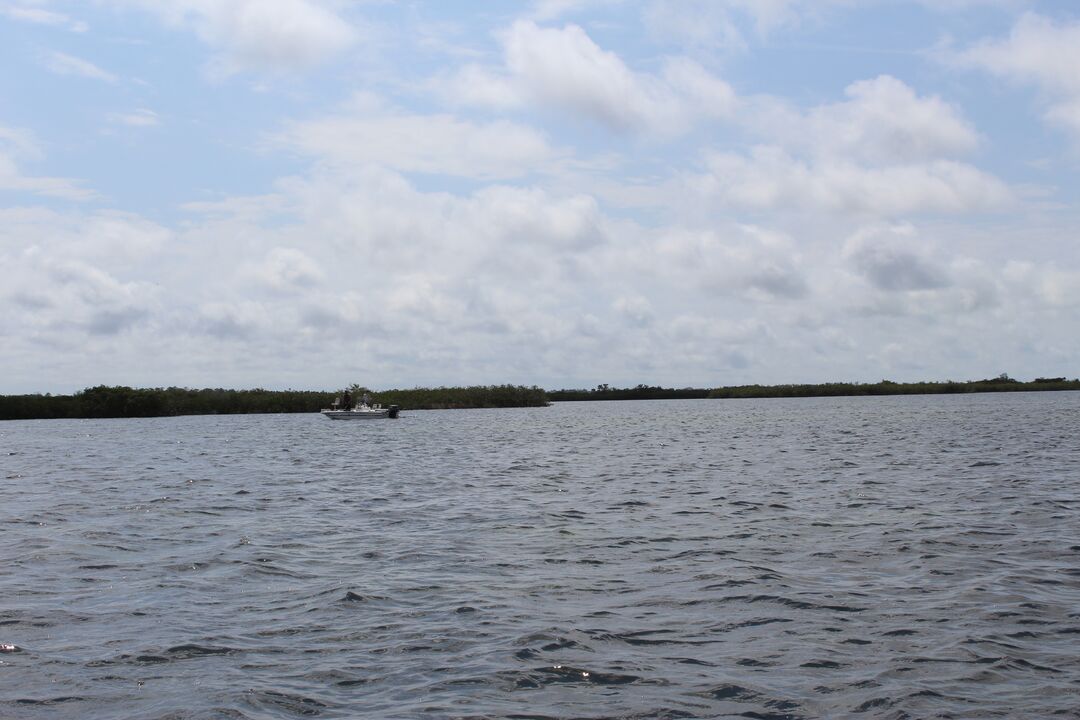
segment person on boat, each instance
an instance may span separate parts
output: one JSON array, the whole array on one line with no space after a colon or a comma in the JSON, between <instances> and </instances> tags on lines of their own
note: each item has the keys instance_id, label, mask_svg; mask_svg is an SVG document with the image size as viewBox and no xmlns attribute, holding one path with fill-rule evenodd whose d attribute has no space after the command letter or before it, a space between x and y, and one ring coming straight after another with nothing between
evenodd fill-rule
<instances>
[{"instance_id":1,"label":"person on boat","mask_svg":"<svg viewBox=\"0 0 1080 720\"><path fill-rule=\"evenodd\" d=\"M343 393L343 399L342 397L343 405L343 409L347 410L351 409L351 394L348 389L345 389Z\"/></svg>"}]
</instances>

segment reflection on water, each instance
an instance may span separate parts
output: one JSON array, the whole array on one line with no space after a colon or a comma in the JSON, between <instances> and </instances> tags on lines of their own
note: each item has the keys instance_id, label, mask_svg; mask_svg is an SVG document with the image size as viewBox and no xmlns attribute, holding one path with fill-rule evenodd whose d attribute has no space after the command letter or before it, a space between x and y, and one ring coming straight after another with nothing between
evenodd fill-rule
<instances>
[{"instance_id":1,"label":"reflection on water","mask_svg":"<svg viewBox=\"0 0 1080 720\"><path fill-rule=\"evenodd\" d=\"M1080 671L1080 394L1044 393L982 396L560 404L540 409L410 412L393 422L335 423L316 415L0 422L0 644L0 718L528 717L557 718L1045 717L1076 712Z\"/></svg>"}]
</instances>

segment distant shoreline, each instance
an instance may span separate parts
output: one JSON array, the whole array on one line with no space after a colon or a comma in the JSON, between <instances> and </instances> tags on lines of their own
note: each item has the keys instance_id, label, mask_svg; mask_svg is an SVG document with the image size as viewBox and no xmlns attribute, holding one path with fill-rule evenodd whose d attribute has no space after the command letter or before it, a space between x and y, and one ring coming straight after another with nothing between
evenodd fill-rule
<instances>
[{"instance_id":1,"label":"distant shoreline","mask_svg":"<svg viewBox=\"0 0 1080 720\"><path fill-rule=\"evenodd\" d=\"M548 397L553 401L588 401L654 399L691 399L778 398L953 394L1030 391L1059 391L1080 390L1080 379L1052 378L1039 378L1026 382L1003 375L996 378L970 381L938 381L911 383L899 383L886 380L876 383L836 383L728 386L715 388L689 388L673 389L640 385L633 388L613 388L603 384L592 390L568 390L548 391Z\"/></svg>"},{"instance_id":2,"label":"distant shoreline","mask_svg":"<svg viewBox=\"0 0 1080 720\"><path fill-rule=\"evenodd\" d=\"M40 394L0 396L0 420L31 419L164 417L194 415L279 413L316 413L332 404L342 392L255 389L251 390L168 388L149 388L139 389L123 386L96 386L71 395ZM403 410L430 409L456 409L545 406L549 404L547 394L541 388L508 385L443 388L420 388L377 392L355 385L349 388L353 398L358 399L365 393L369 393L373 402L398 406Z\"/></svg>"},{"instance_id":3,"label":"distant shoreline","mask_svg":"<svg viewBox=\"0 0 1080 720\"><path fill-rule=\"evenodd\" d=\"M353 393L369 392L374 402L399 405L403 410L543 407L554 401L608 401L629 400L775 398L958 394L1033 391L1080 391L1080 379L1040 378L1024 382L1004 375L985 380L899 383L886 380L876 383L839 383L729 386L713 388L669 388L641 385L630 388L615 388L605 384L592 389L569 389L546 391L538 387L503 385L373 391L353 385ZM215 414L314 413L329 406L340 393L319 391L162 388L137 389L124 386L96 386L71 395L32 394L0 396L0 420L154 417Z\"/></svg>"}]
</instances>

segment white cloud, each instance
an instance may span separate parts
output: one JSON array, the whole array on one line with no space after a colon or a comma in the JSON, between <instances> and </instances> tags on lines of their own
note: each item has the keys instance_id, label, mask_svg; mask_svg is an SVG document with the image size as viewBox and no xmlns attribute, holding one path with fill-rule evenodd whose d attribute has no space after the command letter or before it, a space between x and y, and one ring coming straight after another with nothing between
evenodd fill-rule
<instances>
[{"instance_id":1,"label":"white cloud","mask_svg":"<svg viewBox=\"0 0 1080 720\"><path fill-rule=\"evenodd\" d=\"M1004 76L1026 81L1034 81L1048 89L1067 94L1080 93L1080 76L1075 71L1080 59L1080 22L1056 22L1049 18L1030 13L1021 17L1012 29L1009 38L1002 40L984 40L960 54L960 59Z\"/></svg>"},{"instance_id":2,"label":"white cloud","mask_svg":"<svg viewBox=\"0 0 1080 720\"><path fill-rule=\"evenodd\" d=\"M954 156L971 152L977 147L979 139L975 130L956 109L935 96L921 97L908 85L891 76L881 76L853 83L845 89L846 101L813 108L806 119L805 132L800 128L801 137L808 150L824 154L835 154L869 162L908 162Z\"/></svg>"},{"instance_id":3,"label":"white cloud","mask_svg":"<svg viewBox=\"0 0 1080 720\"><path fill-rule=\"evenodd\" d=\"M112 116L114 122L132 127L151 127L159 125L161 120L159 115L154 111L144 108L140 108L128 113L116 114Z\"/></svg>"},{"instance_id":4,"label":"white cloud","mask_svg":"<svg viewBox=\"0 0 1080 720\"><path fill-rule=\"evenodd\" d=\"M455 105L473 105L502 110L521 107L527 104L529 97L524 88L507 73L478 64L467 64L451 73L441 75L433 79L429 86L434 92L441 95L449 102Z\"/></svg>"},{"instance_id":5,"label":"white cloud","mask_svg":"<svg viewBox=\"0 0 1080 720\"><path fill-rule=\"evenodd\" d=\"M643 328L652 325L655 319L655 313L651 304L647 299L639 295L617 297L613 303L613 309L627 321L630 326Z\"/></svg>"},{"instance_id":6,"label":"white cloud","mask_svg":"<svg viewBox=\"0 0 1080 720\"><path fill-rule=\"evenodd\" d=\"M800 26L808 22L820 22L824 15L837 7L856 6L855 0L654 0L645 8L645 25L656 35L672 39L690 47L709 49L744 50L750 45L746 35L758 38L764 38L782 29Z\"/></svg>"},{"instance_id":7,"label":"white cloud","mask_svg":"<svg viewBox=\"0 0 1080 720\"><path fill-rule=\"evenodd\" d=\"M1060 22L1030 12L1019 19L1006 39L987 39L957 54L954 58L961 64L982 69L1013 81L1036 84L1050 100L1045 116L1047 120L1065 128L1080 138L1080 73L1076 72L1080 64L1080 21L1064 21Z\"/></svg>"},{"instance_id":8,"label":"white cloud","mask_svg":"<svg viewBox=\"0 0 1080 720\"><path fill-rule=\"evenodd\" d=\"M257 281L266 287L278 292L291 293L314 287L322 283L326 274L315 260L299 249L277 247L270 250L260 263L250 271Z\"/></svg>"},{"instance_id":9,"label":"white cloud","mask_svg":"<svg viewBox=\"0 0 1080 720\"><path fill-rule=\"evenodd\" d=\"M699 115L708 118L726 118L731 116L737 106L737 98L730 85L709 72L695 61L684 58L670 58L665 64L663 78L674 92L678 101L682 106L682 112L690 116Z\"/></svg>"},{"instance_id":10,"label":"white cloud","mask_svg":"<svg viewBox=\"0 0 1080 720\"><path fill-rule=\"evenodd\" d=\"M190 317L191 323L186 329L198 337L205 334L212 338L228 342L245 341L257 339L257 335L272 335L275 327L279 327L289 316L276 314L266 305L260 302L243 300L232 302L216 301L212 300L201 304Z\"/></svg>"},{"instance_id":11,"label":"white cloud","mask_svg":"<svg viewBox=\"0 0 1080 720\"><path fill-rule=\"evenodd\" d=\"M904 350L889 357L948 363L950 356L936 345L1000 316L1060 324L1080 299L1076 275L1064 268L1018 266L1002 274L1000 260L979 262L944 252L912 227L874 224L841 235L837 223L787 234L770 227L729 222L702 229L611 219L588 193L563 194L541 187L487 186L462 195L422 191L394 172L369 166L364 170L323 168L311 175L282 181L273 197L228 199L170 230L131 215L111 213L67 214L28 209L0 210L0 262L13 280L0 293L0 329L11 339L4 358L33 357L34 347L82 347L55 368L78 387L102 382L327 387L357 379L354 357L365 357L365 381L374 386L509 381L555 385L598 382L683 384L852 377L879 372L865 358L904 335ZM1004 347L1024 330L1003 327L993 347ZM327 355L328 342L341 352Z\"/></svg>"},{"instance_id":12,"label":"white cloud","mask_svg":"<svg viewBox=\"0 0 1080 720\"><path fill-rule=\"evenodd\" d=\"M222 53L217 62L215 71L225 75L245 69L300 70L308 68L349 47L356 40L356 30L334 11L332 4L310 0L180 0L164 3L153 0L111 0L116 4L141 7L172 24L193 29L204 42Z\"/></svg>"},{"instance_id":13,"label":"white cloud","mask_svg":"<svg viewBox=\"0 0 1080 720\"><path fill-rule=\"evenodd\" d=\"M801 258L791 238L756 226L735 225L715 230L690 230L678 228L666 232L659 241L654 252L648 252L642 259L645 265L639 269L647 273L649 267L657 267L670 274L670 283L691 282L710 294L739 296L759 301L784 301L802 298L810 292L806 277L799 268Z\"/></svg>"},{"instance_id":14,"label":"white cloud","mask_svg":"<svg viewBox=\"0 0 1080 720\"><path fill-rule=\"evenodd\" d=\"M59 52L52 52L43 57L43 63L49 71L59 75L77 76L112 83L118 82L117 76L84 59Z\"/></svg>"},{"instance_id":15,"label":"white cloud","mask_svg":"<svg viewBox=\"0 0 1080 720\"><path fill-rule=\"evenodd\" d=\"M16 323L16 336L57 344L76 342L83 336L106 336L124 332L149 319L158 309L159 288L140 274L140 260L160 248L167 233L161 228L134 217L115 213L83 214L63 214L42 209L10 208L0 211L0 260L6 269L5 288L0 294L0 302L9 302L21 308L9 321Z\"/></svg>"},{"instance_id":16,"label":"white cloud","mask_svg":"<svg viewBox=\"0 0 1080 720\"><path fill-rule=\"evenodd\" d=\"M79 212L63 213L39 207L11 207L0 210L0 249L25 258L42 258L43 267L66 259L87 265L106 267L109 272L127 273L144 261L169 247L173 234L164 227L131 214L112 211L103 211L90 214Z\"/></svg>"},{"instance_id":17,"label":"white cloud","mask_svg":"<svg viewBox=\"0 0 1080 720\"><path fill-rule=\"evenodd\" d=\"M952 284L938 262L934 260L925 246L920 247L919 240L913 227L909 225L898 226L864 228L852 235L845 243L843 254L861 276L874 287L882 291L896 292L940 289Z\"/></svg>"},{"instance_id":18,"label":"white cloud","mask_svg":"<svg viewBox=\"0 0 1080 720\"><path fill-rule=\"evenodd\" d=\"M510 379L529 382L532 372L519 371L509 378L507 366L539 367L538 343L570 341L574 280L598 272L574 258L595 256L609 240L602 213L590 196L555 196L536 188L486 187L466 196L419 192L394 173L371 168L364 172L333 173L293 179L281 187L284 204L232 203L242 214L229 218L224 205L175 234L126 216L70 215L28 210L0 215L0 262L20 280L0 293L0 301L18 309L9 321L20 345L65 340L96 348L94 339L110 333L160 350L159 368L179 367L217 349L224 353L246 348L237 368L252 372L271 347L278 373L282 357L309 358L330 338L349 352L341 356L370 358L373 372L444 382ZM297 377L307 384L330 382L325 372L350 372L347 359L330 359L318 379ZM72 374L92 384L115 370L97 367ZM415 362L418 374L403 374ZM375 337L385 342L380 348L370 344Z\"/></svg>"},{"instance_id":19,"label":"white cloud","mask_svg":"<svg viewBox=\"0 0 1080 720\"><path fill-rule=\"evenodd\" d=\"M17 162L18 158L39 157L41 153L35 141L29 133L0 126L0 190L10 190L73 200L88 200L96 196L94 192L80 186L79 181L67 178L26 175L20 168Z\"/></svg>"},{"instance_id":20,"label":"white cloud","mask_svg":"<svg viewBox=\"0 0 1080 720\"><path fill-rule=\"evenodd\" d=\"M460 43L450 53L435 41L408 37L427 11L407 5L379 7L398 49L384 38L385 64L341 63L265 103L244 84L214 95L215 111L195 114L173 101L165 118L150 110L156 91L192 61L164 46L123 45L121 56L147 60L137 87L128 68L111 64L133 95L110 116L113 132L96 134L102 152L143 152L168 169L166 194L152 193L155 218L188 212L164 226L133 213L47 210L53 204L25 194L86 195L71 179L33 177L43 156L30 134L0 128L0 185L39 207L0 209L0 331L7 388L57 391L56 382L328 387L358 380L377 387L471 382L696 384L876 378L887 371L924 377L979 376L983 355L992 359L992 374L1072 361L1080 354L1076 328L1080 295L1068 177L1043 178L1064 185L1036 218L1057 231L1040 235L1007 185L984 168L982 126L993 132L995 167L1014 172L1002 126L961 110L951 100L892 77L850 74L867 56L840 55L798 97L818 97L829 77L841 77L824 103L753 95L757 70L739 73L748 85L740 97L714 68L715 55L664 57L672 46L649 47L631 23L637 4L613 9L586 2L533 4L536 14L491 36L489 24L527 7L457 20L435 32ZM345 19L359 14L358 5L337 0L149 3L138 6L202 39L226 71L304 68L350 48L369 55ZM782 32L814 17L810 2L732 3L670 4L670 8L722 9L740 40ZM82 117L49 117L58 139L83 136L101 116L82 105ZM1061 123L1072 118L1070 85L1026 78L1042 89ZM145 30L146 18L114 13L109 41ZM201 160L227 143L227 175L198 177ZM364 94L326 114L327 98L347 97L359 86L393 94L395 105ZM135 209L148 195L108 176L118 202ZM259 137L265 154L249 165L237 145ZM273 23L312 9L329 24ZM432 107L435 83L459 105L451 112ZM271 191L258 196L230 195L228 190L253 182ZM913 54L895 66L920 78L922 57ZM1038 351L1038 361L1015 362L1021 344ZM576 158L573 146L602 148L602 157ZM538 18L572 17L583 25L544 25ZM102 0L88 14L134 2ZM174 196L199 200L169 211ZM430 81L432 63L445 63L445 73ZM984 97L970 100L973 114L987 105ZM708 26L691 12L687 27ZM284 162L293 176L271 176ZM258 128L280 128L269 140Z\"/></svg>"},{"instance_id":21,"label":"white cloud","mask_svg":"<svg viewBox=\"0 0 1080 720\"><path fill-rule=\"evenodd\" d=\"M505 121L497 121L479 124L463 120L448 114L425 115L411 114L385 107L368 97L360 97L343 113L314 120L292 123L275 141L334 166L355 166L373 163L409 172L455 175L481 179L517 177L545 171L562 153L550 147L542 134L529 127Z\"/></svg>"},{"instance_id":22,"label":"white cloud","mask_svg":"<svg viewBox=\"0 0 1080 720\"><path fill-rule=\"evenodd\" d=\"M921 163L892 164L878 167L861 165L839 157L806 161L792 156L783 149L775 146L757 146L747 154L720 153L709 156L707 174L692 179L691 188L701 195L718 200L730 206L754 209L786 209L819 210L848 214L893 217L925 212L954 213L1002 209L1012 202L1011 192L1000 180L967 164L944 160Z\"/></svg>"},{"instance_id":23,"label":"white cloud","mask_svg":"<svg viewBox=\"0 0 1080 720\"><path fill-rule=\"evenodd\" d=\"M19 129L0 126L0 149L5 147L9 153L17 153L23 155L40 156L40 151L34 139L32 134L27 131Z\"/></svg>"},{"instance_id":24,"label":"white cloud","mask_svg":"<svg viewBox=\"0 0 1080 720\"><path fill-rule=\"evenodd\" d=\"M85 32L88 28L84 22L76 20L65 14L26 4L8 4L0 6L0 13L14 20L41 25L62 27L73 32Z\"/></svg>"},{"instance_id":25,"label":"white cloud","mask_svg":"<svg viewBox=\"0 0 1080 720\"><path fill-rule=\"evenodd\" d=\"M54 315L55 326L62 330L72 327L80 328L92 335L112 335L126 330L149 315L156 293L152 285L144 282L122 282L100 268L76 261L62 261L49 267L46 272L46 285L54 295L57 307L62 311Z\"/></svg>"},{"instance_id":26,"label":"white cloud","mask_svg":"<svg viewBox=\"0 0 1080 720\"><path fill-rule=\"evenodd\" d=\"M356 41L356 29L334 10L341 4L330 0L176 0L169 2L154 0L103 0L120 8L136 8L158 16L166 24L191 31L218 53L206 68L213 78L225 78L244 70L293 71L306 70L347 49Z\"/></svg>"},{"instance_id":27,"label":"white cloud","mask_svg":"<svg viewBox=\"0 0 1080 720\"><path fill-rule=\"evenodd\" d=\"M539 247L570 250L590 248L605 240L602 216L594 198L581 194L562 198L552 197L543 190L502 186L494 186L478 191L468 206L471 222L479 229L486 226L486 232L501 242L525 243Z\"/></svg>"},{"instance_id":28,"label":"white cloud","mask_svg":"<svg viewBox=\"0 0 1080 720\"><path fill-rule=\"evenodd\" d=\"M679 134L700 118L728 117L735 110L736 98L729 85L689 58L670 58L659 75L636 72L628 67L617 54L600 48L580 26L570 24L560 29L541 27L530 21L518 21L501 34L506 63L501 69L471 65L452 75L445 93L451 100L500 108L519 106L532 102L541 107L558 107L620 131L649 131L661 134Z\"/></svg>"},{"instance_id":29,"label":"white cloud","mask_svg":"<svg viewBox=\"0 0 1080 720\"><path fill-rule=\"evenodd\" d=\"M655 80L638 76L629 69L615 53L600 49L579 26L569 25L562 29L541 28L531 22L519 21L508 30L504 39L507 68L541 101L572 109L610 126L622 129L662 122L661 116L671 106L664 103L660 95L664 90Z\"/></svg>"},{"instance_id":30,"label":"white cloud","mask_svg":"<svg viewBox=\"0 0 1080 720\"><path fill-rule=\"evenodd\" d=\"M1014 260L1007 263L1002 274L1006 283L1014 289L1013 295L1028 305L1055 307L1073 311L1080 306L1080 271L1062 267L1053 263L1038 263L1020 260Z\"/></svg>"},{"instance_id":31,"label":"white cloud","mask_svg":"<svg viewBox=\"0 0 1080 720\"><path fill-rule=\"evenodd\" d=\"M825 104L802 112L769 97L746 102L747 111L739 117L751 132L766 136L770 141L743 152L710 153L706 157L708 172L689 181L697 193L732 206L758 209L791 208L888 217L925 212L953 213L1000 209L1012 201L1012 192L999 179L955 158L976 149L979 136L957 110L937 97L922 97L896 78L882 76L848 85L846 101Z\"/></svg>"}]
</instances>

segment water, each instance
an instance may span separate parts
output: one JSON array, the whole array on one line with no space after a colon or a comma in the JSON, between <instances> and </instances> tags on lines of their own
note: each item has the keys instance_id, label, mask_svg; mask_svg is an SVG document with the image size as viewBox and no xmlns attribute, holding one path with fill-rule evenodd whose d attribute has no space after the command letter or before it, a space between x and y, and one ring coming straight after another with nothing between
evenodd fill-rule
<instances>
[{"instance_id":1,"label":"water","mask_svg":"<svg viewBox=\"0 0 1080 720\"><path fill-rule=\"evenodd\" d=\"M17 646L0 652L0 718L559 718L1078 717L1080 698L1080 393L740 401L569 403L539 409L410 412L397 421L335 423L315 414L0 423L0 643Z\"/></svg>"}]
</instances>

